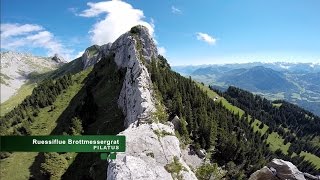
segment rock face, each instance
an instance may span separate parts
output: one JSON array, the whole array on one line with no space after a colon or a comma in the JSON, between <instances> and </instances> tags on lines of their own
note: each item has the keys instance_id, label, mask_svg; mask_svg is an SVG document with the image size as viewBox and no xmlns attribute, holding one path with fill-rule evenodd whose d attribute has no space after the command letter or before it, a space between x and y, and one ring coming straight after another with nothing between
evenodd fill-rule
<instances>
[{"instance_id":1,"label":"rock face","mask_svg":"<svg viewBox=\"0 0 320 180\"><path fill-rule=\"evenodd\" d=\"M137 26L138 30L138 34L129 32L124 34L117 39L107 51L112 55L119 69L126 69L125 77L118 101L118 105L122 110L125 116L125 123L124 125L127 129L119 134L126 136L126 153L117 153L117 158L109 162L107 173L107 180L126 179L142 179L140 180L159 179L168 180L173 179L171 173L166 170L165 166L173 162L175 156L184 168L179 172L179 176L186 180L193 179L197 179L195 175L184 161L182 157L179 141L174 134L174 128L172 123L168 122L168 124L152 123L153 118L152 114L156 111L152 89L152 83L147 69L144 63L149 63L157 58L157 49L146 28L142 26Z\"/></svg>"},{"instance_id":2,"label":"rock face","mask_svg":"<svg viewBox=\"0 0 320 180\"><path fill-rule=\"evenodd\" d=\"M278 180L276 179L287 180L285 179L294 180L306 180L305 176L309 178L315 177L314 176L300 172L295 165L294 165L290 162L279 159L273 159L272 162L268 163L268 165L257 171L250 176L249 180L263 180L267 179L274 180L272 179Z\"/></svg>"},{"instance_id":3,"label":"rock face","mask_svg":"<svg viewBox=\"0 0 320 180\"><path fill-rule=\"evenodd\" d=\"M110 43L102 46L94 45L86 49L81 58L82 60L83 65L83 69L85 69L92 66L100 61L102 57L108 55L109 53L110 48L112 44Z\"/></svg>"},{"instance_id":4,"label":"rock face","mask_svg":"<svg viewBox=\"0 0 320 180\"><path fill-rule=\"evenodd\" d=\"M126 136L126 151L124 154L118 153L116 160L110 162L108 168L108 179L161 179L168 180L172 179L171 174L165 170L164 166L173 162L173 158L177 157L184 168L180 173L183 179L196 179L194 174L182 158L182 153L179 146L179 141L174 134L173 126L171 123L167 125L153 123L151 124L143 124L137 127L129 128L120 134Z\"/></svg>"},{"instance_id":5,"label":"rock face","mask_svg":"<svg viewBox=\"0 0 320 180\"><path fill-rule=\"evenodd\" d=\"M249 179L250 180L277 180L279 179L275 176L274 172L270 171L272 170L270 169L266 166L265 165L262 169L258 170L251 175Z\"/></svg>"},{"instance_id":6,"label":"rock face","mask_svg":"<svg viewBox=\"0 0 320 180\"><path fill-rule=\"evenodd\" d=\"M178 130L179 129L181 125L181 121L179 117L177 115L170 121L173 123L175 131L176 130Z\"/></svg>"},{"instance_id":7,"label":"rock face","mask_svg":"<svg viewBox=\"0 0 320 180\"><path fill-rule=\"evenodd\" d=\"M31 72L42 73L56 69L60 66L62 62L58 62L50 58L34 56L29 54L13 52L9 51L0 53L1 59L1 75L0 73L1 79L1 103L7 100L16 93L19 88L29 80L29 75Z\"/></svg>"},{"instance_id":8,"label":"rock face","mask_svg":"<svg viewBox=\"0 0 320 180\"><path fill-rule=\"evenodd\" d=\"M66 62L63 57L58 54L56 54L52 57L53 58L51 59L57 63L66 63Z\"/></svg>"},{"instance_id":9,"label":"rock face","mask_svg":"<svg viewBox=\"0 0 320 180\"><path fill-rule=\"evenodd\" d=\"M189 166L190 167L194 168L195 169L201 166L204 162L204 160L200 158L199 157L196 153L194 149L194 148L189 145L189 146L185 148L187 149L182 149L182 156L184 160Z\"/></svg>"},{"instance_id":10,"label":"rock face","mask_svg":"<svg viewBox=\"0 0 320 180\"><path fill-rule=\"evenodd\" d=\"M152 59L156 60L158 54L156 45L148 33L148 29L143 26L136 26L138 31L135 33L128 32L119 37L114 43L110 43L100 46L94 45L86 49L84 53L81 57L84 69L94 65L102 59L102 57L111 56L113 57L119 69L126 69L126 75L118 101L119 106L122 110L125 116L125 127L129 127L130 124L141 121L147 121L155 110L152 94L152 83L147 68L143 63L150 63Z\"/></svg>"},{"instance_id":11,"label":"rock face","mask_svg":"<svg viewBox=\"0 0 320 180\"><path fill-rule=\"evenodd\" d=\"M121 92L120 93L118 101L118 104L123 111L125 118L125 127L127 127L131 124L135 122L149 119L152 114L155 110L154 102L152 94L152 83L147 69L143 62L147 63L151 61L151 59L157 59L157 49L149 34L147 29L143 26L139 26L140 34L133 34L128 32L119 37L112 45L110 50L113 57L119 69L122 68L127 69ZM141 50L136 48L140 46Z\"/></svg>"}]
</instances>

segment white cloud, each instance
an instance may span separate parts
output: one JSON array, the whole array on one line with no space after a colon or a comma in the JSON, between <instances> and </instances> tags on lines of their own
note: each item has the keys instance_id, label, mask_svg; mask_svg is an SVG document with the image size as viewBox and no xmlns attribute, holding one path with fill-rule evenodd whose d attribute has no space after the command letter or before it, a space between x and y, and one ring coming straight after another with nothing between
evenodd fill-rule
<instances>
[{"instance_id":1,"label":"white cloud","mask_svg":"<svg viewBox=\"0 0 320 180\"><path fill-rule=\"evenodd\" d=\"M166 54L166 49L164 47L160 46L159 48L158 46L158 52L160 55L165 56Z\"/></svg>"},{"instance_id":2,"label":"white cloud","mask_svg":"<svg viewBox=\"0 0 320 180\"><path fill-rule=\"evenodd\" d=\"M145 17L142 10L133 8L130 4L119 0L114 0L110 1L107 1L95 3L90 2L86 4L91 8L82 11L78 16L87 17L97 17L100 15L106 15L103 19L98 21L92 28L89 32L91 36L92 43L100 45L115 41L119 36L128 31L132 27L139 24L146 26L149 30L150 34L153 35L154 29L153 21L149 23L144 20Z\"/></svg>"},{"instance_id":3,"label":"white cloud","mask_svg":"<svg viewBox=\"0 0 320 180\"><path fill-rule=\"evenodd\" d=\"M214 45L216 43L217 39L205 33L203 33L199 32L195 34L197 34L197 39L205 42L211 45Z\"/></svg>"},{"instance_id":4,"label":"white cloud","mask_svg":"<svg viewBox=\"0 0 320 180\"><path fill-rule=\"evenodd\" d=\"M85 51L81 51L77 53L77 54L74 58L74 59L82 56Z\"/></svg>"},{"instance_id":5,"label":"white cloud","mask_svg":"<svg viewBox=\"0 0 320 180\"><path fill-rule=\"evenodd\" d=\"M8 38L14 36L22 35L27 34L31 32L43 30L43 27L39 26L40 25L30 24L26 24L22 25L16 24L4 23L6 24L1 24L1 28L0 26L1 32L1 39L6 38Z\"/></svg>"},{"instance_id":6,"label":"white cloud","mask_svg":"<svg viewBox=\"0 0 320 180\"><path fill-rule=\"evenodd\" d=\"M8 24L1 24L1 48L8 50L31 49L44 49L49 57L57 53L65 58L65 59L70 60L72 57L73 50L67 48L57 40L51 32L47 31L41 26L34 24L19 24L13 23L15 24L6 23Z\"/></svg>"},{"instance_id":7,"label":"white cloud","mask_svg":"<svg viewBox=\"0 0 320 180\"><path fill-rule=\"evenodd\" d=\"M182 14L182 11L174 6L171 6L171 12L175 14Z\"/></svg>"}]
</instances>

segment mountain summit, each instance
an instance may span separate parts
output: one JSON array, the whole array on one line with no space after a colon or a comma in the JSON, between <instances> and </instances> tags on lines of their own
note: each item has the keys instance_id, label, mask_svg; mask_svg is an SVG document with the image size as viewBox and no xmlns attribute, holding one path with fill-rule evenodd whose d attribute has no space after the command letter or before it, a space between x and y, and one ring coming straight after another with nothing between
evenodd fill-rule
<instances>
[{"instance_id":1,"label":"mountain summit","mask_svg":"<svg viewBox=\"0 0 320 180\"><path fill-rule=\"evenodd\" d=\"M119 153L116 160L111 161L108 166L108 179L172 179L171 175L165 168L166 165L175 161L174 156L179 161L186 170L181 172L180 176L184 179L196 179L195 175L184 161L182 157L180 148L179 141L174 135L174 129L172 124L166 124L158 123L157 117L154 115L156 111L156 100L150 75L146 66L151 65L151 61L157 61L158 55L157 49L155 44L148 32L147 28L140 26L135 26L128 32L120 36L111 46L107 45L103 52L106 56L108 54L113 57L118 69L126 69L120 94L118 100L118 105L125 115L124 125L127 129L119 134L127 136L127 144L125 153ZM160 136L155 133L160 132L169 135ZM93 60L82 60L87 63ZM83 57L82 58L86 57L86 53Z\"/></svg>"},{"instance_id":2,"label":"mountain summit","mask_svg":"<svg viewBox=\"0 0 320 180\"><path fill-rule=\"evenodd\" d=\"M255 66L255 67L248 69L237 69L226 74L225 76L217 80L221 81L226 82L226 83L254 91L269 91L293 89L295 88L294 84L288 81L284 75L270 68L268 68L261 66Z\"/></svg>"}]
</instances>

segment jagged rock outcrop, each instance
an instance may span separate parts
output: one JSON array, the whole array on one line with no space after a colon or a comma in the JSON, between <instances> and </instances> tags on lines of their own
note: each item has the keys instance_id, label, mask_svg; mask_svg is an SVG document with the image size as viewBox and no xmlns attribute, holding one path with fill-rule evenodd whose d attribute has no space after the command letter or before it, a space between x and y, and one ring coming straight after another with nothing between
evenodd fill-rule
<instances>
[{"instance_id":1,"label":"jagged rock outcrop","mask_svg":"<svg viewBox=\"0 0 320 180\"><path fill-rule=\"evenodd\" d=\"M51 59L57 63L66 63L66 62L63 57L58 54L54 54L54 55Z\"/></svg>"},{"instance_id":2,"label":"jagged rock outcrop","mask_svg":"<svg viewBox=\"0 0 320 180\"><path fill-rule=\"evenodd\" d=\"M92 66L99 62L100 61L102 57L109 55L110 48L112 44L113 43L109 43L101 46L97 45L95 45L91 46L85 50L85 51L81 57L82 62L83 66L83 69L87 69L87 68Z\"/></svg>"},{"instance_id":3,"label":"jagged rock outcrop","mask_svg":"<svg viewBox=\"0 0 320 180\"><path fill-rule=\"evenodd\" d=\"M179 117L177 115L175 116L174 117L171 121L174 126L174 129L177 130L179 129L181 125L181 121Z\"/></svg>"},{"instance_id":4,"label":"jagged rock outcrop","mask_svg":"<svg viewBox=\"0 0 320 180\"><path fill-rule=\"evenodd\" d=\"M299 171L297 167L290 162L289 161L285 161L281 159L274 159L264 167L261 169L257 171L250 176L249 180L264 180L268 179L273 180L297 180L316 179L320 179L320 177L316 177L312 175Z\"/></svg>"},{"instance_id":5,"label":"jagged rock outcrop","mask_svg":"<svg viewBox=\"0 0 320 180\"><path fill-rule=\"evenodd\" d=\"M150 63L152 59L156 60L158 54L156 45L149 34L147 28L143 26L136 26L138 31L134 33L128 32L120 36L114 43L110 43L100 46L94 45L86 49L84 53L81 57L84 69L94 65L102 59L102 57L111 56L113 57L119 69L127 69L125 78L119 98L118 103L125 116L125 127L127 127L134 122L147 121L155 110L152 94L152 83L147 68L143 63Z\"/></svg>"},{"instance_id":6,"label":"jagged rock outcrop","mask_svg":"<svg viewBox=\"0 0 320 180\"><path fill-rule=\"evenodd\" d=\"M48 57L44 57L34 56L30 54L21 53L9 51L0 53L1 63L0 84L1 82L1 103L7 100L16 93L18 89L30 79L30 73L34 72L35 73L42 73L57 69L64 62L58 62Z\"/></svg>"},{"instance_id":7,"label":"jagged rock outcrop","mask_svg":"<svg viewBox=\"0 0 320 180\"><path fill-rule=\"evenodd\" d=\"M136 26L138 33L127 32L121 36L112 44L111 48L107 50L114 59L119 69L126 69L125 77L118 101L118 105L122 110L125 116L125 123L124 125L127 129L119 134L126 136L126 153L117 153L117 159L110 161L108 165L107 176L107 180L124 179L159 179L168 180L173 179L171 173L166 170L165 166L173 162L175 156L178 160L178 163L182 165L183 169L177 174L185 180L197 179L195 175L184 161L182 155L178 138L174 135L174 129L172 123L162 124L153 122L154 118L153 114L156 110L155 105L155 100L153 95L151 78L144 63L149 63L153 60L156 60L158 55L156 46L146 28L142 26Z\"/></svg>"},{"instance_id":8,"label":"jagged rock outcrop","mask_svg":"<svg viewBox=\"0 0 320 180\"><path fill-rule=\"evenodd\" d=\"M278 180L278 178L277 178L272 170L266 166L265 165L262 169L258 170L251 175L249 179L250 180Z\"/></svg>"},{"instance_id":9,"label":"jagged rock outcrop","mask_svg":"<svg viewBox=\"0 0 320 180\"><path fill-rule=\"evenodd\" d=\"M182 149L182 156L184 160L188 165L194 169L195 169L201 166L205 162L203 158L202 160L197 154L194 148L195 147L193 147L189 145L190 146L188 146L184 149Z\"/></svg>"},{"instance_id":10,"label":"jagged rock outcrop","mask_svg":"<svg viewBox=\"0 0 320 180\"><path fill-rule=\"evenodd\" d=\"M119 96L118 104L123 111L125 118L125 127L127 127L131 124L135 122L144 121L148 120L152 114L155 110L154 102L152 94L152 83L147 69L143 62L147 63L151 61L152 58L155 59L157 58L157 49L148 32L147 27L139 26L140 32L139 34L135 34L128 32L119 37L112 45L110 50L113 57L119 69L122 68L127 69L121 92Z\"/></svg>"},{"instance_id":11,"label":"jagged rock outcrop","mask_svg":"<svg viewBox=\"0 0 320 180\"><path fill-rule=\"evenodd\" d=\"M274 169L276 173L276 176L282 179L292 179L303 180L305 179L303 173L299 171L297 167L290 162L289 161L285 161L280 159L273 159L267 166Z\"/></svg>"}]
</instances>

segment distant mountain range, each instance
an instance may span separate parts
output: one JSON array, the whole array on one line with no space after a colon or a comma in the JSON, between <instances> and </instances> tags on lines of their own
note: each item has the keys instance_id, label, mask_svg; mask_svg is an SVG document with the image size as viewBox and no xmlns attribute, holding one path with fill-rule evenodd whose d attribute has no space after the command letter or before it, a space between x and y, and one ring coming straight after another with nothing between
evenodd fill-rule
<instances>
[{"instance_id":1,"label":"distant mountain range","mask_svg":"<svg viewBox=\"0 0 320 180\"><path fill-rule=\"evenodd\" d=\"M31 54L8 51L6 52L0 52L1 62L0 85L1 83L1 103L2 103L9 99L13 95L14 95L21 86L27 83L31 80L37 81L36 78L40 73L43 79L43 73L45 73L56 69L66 62L60 57L57 54L52 57L43 57L31 55Z\"/></svg>"},{"instance_id":2,"label":"distant mountain range","mask_svg":"<svg viewBox=\"0 0 320 180\"><path fill-rule=\"evenodd\" d=\"M320 116L320 63L289 63L285 62L265 63L257 62L255 63L234 64L216 65L186 66L174 66L173 69L185 76L190 76L194 79L213 86L219 89L223 90L231 85L239 87L253 92L262 95L271 100L280 99L284 99L290 102L297 104L314 113Z\"/></svg>"}]
</instances>

